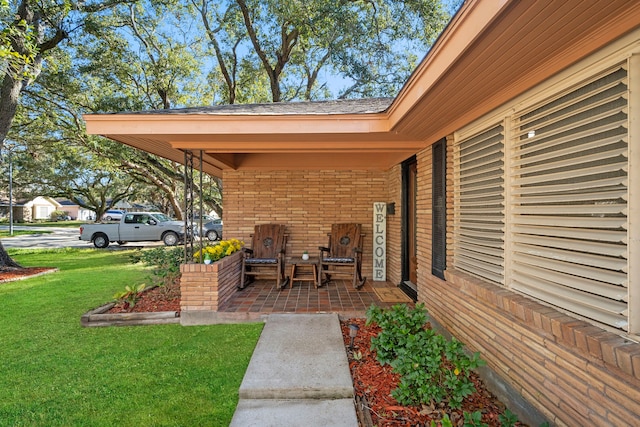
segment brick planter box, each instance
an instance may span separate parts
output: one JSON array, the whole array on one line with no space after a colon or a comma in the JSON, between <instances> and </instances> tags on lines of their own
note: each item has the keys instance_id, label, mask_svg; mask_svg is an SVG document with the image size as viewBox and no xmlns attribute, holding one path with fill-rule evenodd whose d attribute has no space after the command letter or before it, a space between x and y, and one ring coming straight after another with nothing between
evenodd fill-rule
<instances>
[{"instance_id":1,"label":"brick planter box","mask_svg":"<svg viewBox=\"0 0 640 427\"><path fill-rule=\"evenodd\" d=\"M243 252L239 251L231 255L209 265L196 263L181 265L181 278L180 282L181 294L181 324L190 325L218 323L216 314L232 296L240 283Z\"/></svg>"}]
</instances>

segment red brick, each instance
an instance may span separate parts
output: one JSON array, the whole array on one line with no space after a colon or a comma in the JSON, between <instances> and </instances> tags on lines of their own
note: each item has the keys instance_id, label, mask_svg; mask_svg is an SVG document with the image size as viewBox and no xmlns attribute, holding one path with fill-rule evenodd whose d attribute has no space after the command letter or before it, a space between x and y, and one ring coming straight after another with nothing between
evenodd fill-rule
<instances>
[{"instance_id":1,"label":"red brick","mask_svg":"<svg viewBox=\"0 0 640 427\"><path fill-rule=\"evenodd\" d=\"M636 371L634 373L633 358L640 358L640 344L636 343L628 342L624 345L620 346L615 349L615 354L618 367L624 372L629 375L634 376L637 378L640 377L640 372Z\"/></svg>"},{"instance_id":2,"label":"red brick","mask_svg":"<svg viewBox=\"0 0 640 427\"><path fill-rule=\"evenodd\" d=\"M604 331L600 328L586 324L582 326L573 329L574 334L575 344L578 349L586 354L589 354L588 341L589 336L603 332Z\"/></svg>"},{"instance_id":3,"label":"red brick","mask_svg":"<svg viewBox=\"0 0 640 427\"><path fill-rule=\"evenodd\" d=\"M587 399L569 388L564 387L560 384L550 381L545 381L544 386L546 386L545 393L552 395L557 399L556 404L560 410L555 412L558 418L570 424L572 419L577 420L575 425L589 425L583 422L581 423L577 422L578 420L582 420L589 411L589 403Z\"/></svg>"},{"instance_id":4,"label":"red brick","mask_svg":"<svg viewBox=\"0 0 640 427\"><path fill-rule=\"evenodd\" d=\"M612 337L612 334L608 332L602 331L602 332L591 334L587 336L587 343L589 351L591 355L600 359L603 357L602 352L601 346L600 344L602 340Z\"/></svg>"},{"instance_id":5,"label":"red brick","mask_svg":"<svg viewBox=\"0 0 640 427\"><path fill-rule=\"evenodd\" d=\"M601 340L600 343L603 359L605 362L617 367L617 363L616 352L617 348L627 345L626 341L621 337L613 335L614 336Z\"/></svg>"},{"instance_id":6,"label":"red brick","mask_svg":"<svg viewBox=\"0 0 640 427\"><path fill-rule=\"evenodd\" d=\"M555 309L541 305L541 306L532 309L533 313L533 319L535 327L540 329L544 329L543 319L550 314L557 313Z\"/></svg>"},{"instance_id":7,"label":"red brick","mask_svg":"<svg viewBox=\"0 0 640 427\"><path fill-rule=\"evenodd\" d=\"M638 414L640 414L640 384L636 381L629 383L621 381L612 381L605 387L605 394L610 397L616 402L631 412Z\"/></svg>"},{"instance_id":8,"label":"red brick","mask_svg":"<svg viewBox=\"0 0 640 427\"><path fill-rule=\"evenodd\" d=\"M552 363L547 363L545 367L548 371L553 373L556 376L558 385L565 389L572 390L573 392L577 391L581 395L585 396L590 386L587 379L581 378L582 376L578 376L574 375L576 371L570 364L571 369L565 369L567 365L563 367Z\"/></svg>"},{"instance_id":9,"label":"red brick","mask_svg":"<svg viewBox=\"0 0 640 427\"><path fill-rule=\"evenodd\" d=\"M609 413L607 416L608 422L607 426L618 427L628 427L631 425L633 425L632 422L638 422L638 417L632 414L616 413Z\"/></svg>"}]
</instances>

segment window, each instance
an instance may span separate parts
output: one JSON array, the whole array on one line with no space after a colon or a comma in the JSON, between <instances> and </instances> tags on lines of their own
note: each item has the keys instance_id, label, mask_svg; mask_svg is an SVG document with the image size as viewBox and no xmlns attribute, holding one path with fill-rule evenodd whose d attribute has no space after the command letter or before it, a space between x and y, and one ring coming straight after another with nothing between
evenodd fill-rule
<instances>
[{"instance_id":1,"label":"window","mask_svg":"<svg viewBox=\"0 0 640 427\"><path fill-rule=\"evenodd\" d=\"M444 271L446 268L446 139L443 139L433 145L432 150L433 167L432 172L432 243L432 274L444 280Z\"/></svg>"},{"instance_id":2,"label":"window","mask_svg":"<svg viewBox=\"0 0 640 427\"><path fill-rule=\"evenodd\" d=\"M456 269L515 290L598 323L625 331L629 331L628 253L629 147L627 62L601 72L562 90L546 90L553 95L534 105L526 105L511 109L504 123L490 125L477 132L468 131L459 138L454 148L455 181L454 196L454 265Z\"/></svg>"},{"instance_id":3,"label":"window","mask_svg":"<svg viewBox=\"0 0 640 427\"><path fill-rule=\"evenodd\" d=\"M505 221L504 204L504 128L500 123L464 139L455 145L454 154L455 173L454 192L455 217L454 230L454 264L455 268L498 284L504 284L504 225Z\"/></svg>"},{"instance_id":4,"label":"window","mask_svg":"<svg viewBox=\"0 0 640 427\"><path fill-rule=\"evenodd\" d=\"M512 160L513 258L512 288L610 326L627 330L627 289L627 249L626 245L628 184L627 179L628 140L627 117L627 73L624 67L619 66L546 103L521 112L514 120Z\"/></svg>"}]
</instances>

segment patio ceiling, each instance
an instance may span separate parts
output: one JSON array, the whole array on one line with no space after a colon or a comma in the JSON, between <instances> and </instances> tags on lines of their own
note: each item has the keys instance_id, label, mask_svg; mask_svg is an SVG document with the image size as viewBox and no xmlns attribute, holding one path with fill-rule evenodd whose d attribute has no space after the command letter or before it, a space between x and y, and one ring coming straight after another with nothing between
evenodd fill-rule
<instances>
[{"instance_id":1,"label":"patio ceiling","mask_svg":"<svg viewBox=\"0 0 640 427\"><path fill-rule=\"evenodd\" d=\"M395 99L380 99L221 106L127 113L86 115L87 130L181 163L184 158L183 150L203 150L204 171L219 177L224 169L388 169L452 132L476 119L632 30L640 26L640 2L625 0L576 0L538 1L472 0L466 2Z\"/></svg>"}]
</instances>

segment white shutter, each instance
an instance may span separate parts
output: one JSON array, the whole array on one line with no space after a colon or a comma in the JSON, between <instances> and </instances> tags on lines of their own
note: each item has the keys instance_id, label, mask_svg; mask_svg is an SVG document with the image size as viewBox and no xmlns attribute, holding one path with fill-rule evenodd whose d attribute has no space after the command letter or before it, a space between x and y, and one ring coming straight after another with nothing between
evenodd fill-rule
<instances>
[{"instance_id":1,"label":"white shutter","mask_svg":"<svg viewBox=\"0 0 640 427\"><path fill-rule=\"evenodd\" d=\"M539 105L518 113L513 122L510 158L510 182L512 186L512 229L513 267L510 286L524 293L585 317L627 331L627 283L628 261L627 239L628 161L627 72L624 65L620 65Z\"/></svg>"},{"instance_id":2,"label":"white shutter","mask_svg":"<svg viewBox=\"0 0 640 427\"><path fill-rule=\"evenodd\" d=\"M458 270L464 271L489 281L504 285L504 153L504 130L502 125L497 125L465 139L456 144L454 151L455 179L454 186L454 267Z\"/></svg>"}]
</instances>

